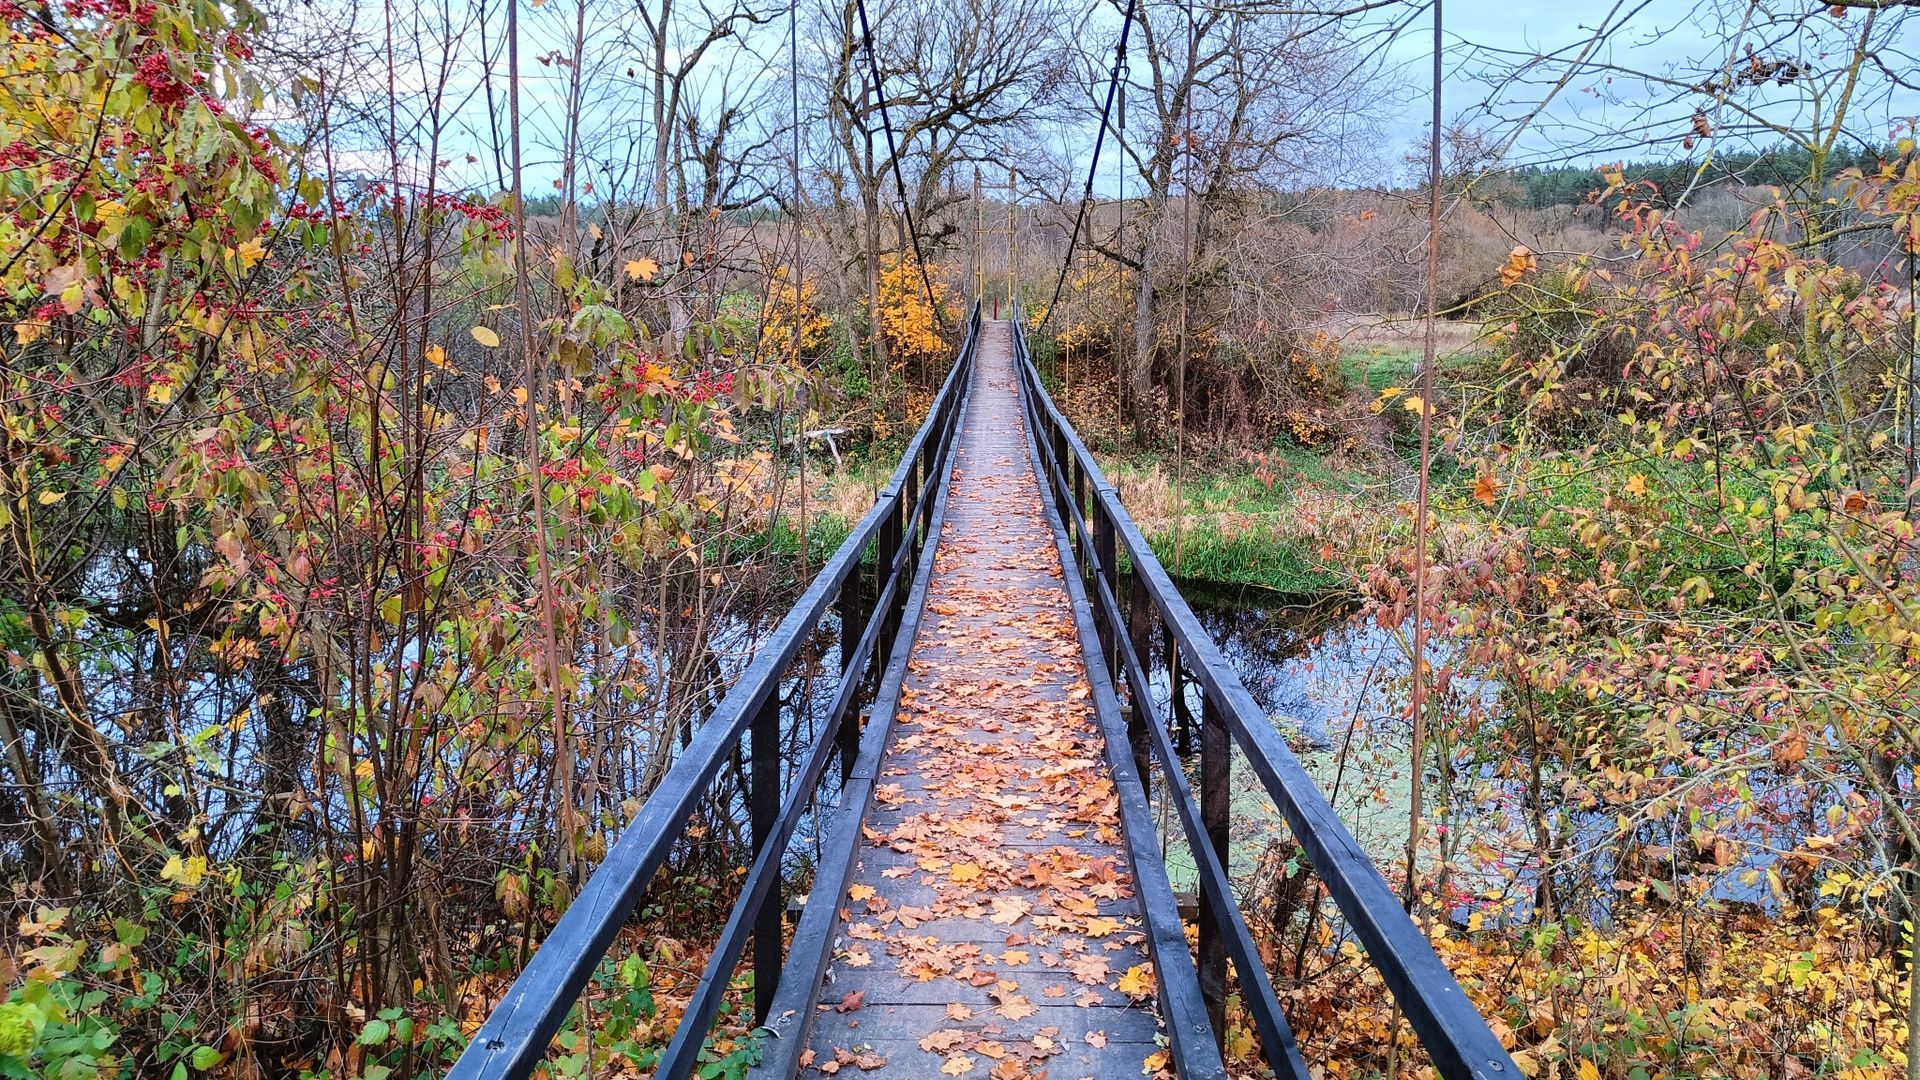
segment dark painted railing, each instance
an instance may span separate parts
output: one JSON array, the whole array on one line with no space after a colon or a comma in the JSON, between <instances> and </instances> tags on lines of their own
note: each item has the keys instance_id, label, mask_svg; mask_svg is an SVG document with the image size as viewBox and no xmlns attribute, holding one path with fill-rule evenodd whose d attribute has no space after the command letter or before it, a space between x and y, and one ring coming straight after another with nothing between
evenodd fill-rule
<instances>
[{"instance_id":1,"label":"dark painted railing","mask_svg":"<svg viewBox=\"0 0 1920 1080\"><path fill-rule=\"evenodd\" d=\"M1159 770L1195 858L1199 878L1198 1000L1181 975L1196 968L1182 936L1163 945L1146 865L1136 852L1176 1071L1181 1077L1219 1074L1217 1040L1223 1039L1228 959L1276 1076L1306 1079L1308 1070L1241 912L1227 873L1230 763L1235 742L1282 814L1312 867L1396 1000L1439 1073L1450 1080L1518 1080L1518 1069L1363 850L1227 662L1166 573L1085 445L1045 391L1028 352L1025 328L1015 312L1015 357L1035 460L1062 538L1063 566L1085 636L1090 626L1098 638L1097 653L1090 642L1090 680L1097 698L1124 682L1130 707L1122 737L1133 758L1114 769L1124 800L1147 798L1141 780ZM1202 699L1198 801L1150 688L1151 645L1163 631L1176 711L1185 713L1183 684L1198 686ZM1131 565L1124 604L1118 554L1123 551ZM1182 716L1183 743L1191 719ZM1196 1027L1212 1039L1193 1038Z\"/></svg>"},{"instance_id":2,"label":"dark painted railing","mask_svg":"<svg viewBox=\"0 0 1920 1080\"><path fill-rule=\"evenodd\" d=\"M867 743L852 707L866 686L878 678L883 699L888 673L905 663L903 617L919 610L917 595L924 590L946 488L944 481L981 323L977 302L971 309L957 361L886 488L755 655L750 665L700 728L474 1037L449 1074L450 1080L526 1077L535 1069L619 930L623 927L725 764L746 743L750 782L749 811L755 861L687 1012L654 1074L658 1080L678 1080L691 1074L748 939L754 944L756 1018L765 1022L781 984L784 901L780 879L782 856L832 759L842 762L842 803L865 802L854 768ZM838 607L842 674L828 716L787 792L781 788L779 687L793 662L830 607ZM807 907L796 936L794 963L801 965L811 914L834 907L831 901ZM870 591L861 559L870 543L877 548Z\"/></svg>"}]
</instances>

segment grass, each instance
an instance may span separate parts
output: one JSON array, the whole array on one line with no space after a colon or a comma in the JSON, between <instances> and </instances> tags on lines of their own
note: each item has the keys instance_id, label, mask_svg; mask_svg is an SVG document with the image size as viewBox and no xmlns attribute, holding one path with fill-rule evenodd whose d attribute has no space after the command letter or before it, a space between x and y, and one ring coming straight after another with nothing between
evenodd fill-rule
<instances>
[{"instance_id":1,"label":"grass","mask_svg":"<svg viewBox=\"0 0 1920 1080\"><path fill-rule=\"evenodd\" d=\"M1172 467L1152 457L1105 457L1103 467L1158 558L1175 576L1215 583L1257 587L1290 594L1312 594L1343 590L1349 585L1346 568L1357 565L1353 545L1375 543L1383 516L1367 509L1358 476L1335 469L1324 459L1296 446L1238 465L1189 466L1176 499Z\"/></svg>"},{"instance_id":2,"label":"grass","mask_svg":"<svg viewBox=\"0 0 1920 1080\"><path fill-rule=\"evenodd\" d=\"M840 547L862 516L873 506L875 493L887 485L896 463L886 458L899 449L890 442L869 452L847 453L839 469L823 474L816 471L821 462L810 458L805 506L805 567L814 572ZM770 517L758 527L737 535L731 543L735 562L757 555L772 554L797 577L803 561L799 516L802 506L790 479L778 517Z\"/></svg>"},{"instance_id":3,"label":"grass","mask_svg":"<svg viewBox=\"0 0 1920 1080\"><path fill-rule=\"evenodd\" d=\"M1421 351L1400 346L1376 344L1352 347L1344 351L1338 365L1341 373L1352 385L1364 387L1370 395L1376 396L1387 387L1408 385L1422 356Z\"/></svg>"}]
</instances>

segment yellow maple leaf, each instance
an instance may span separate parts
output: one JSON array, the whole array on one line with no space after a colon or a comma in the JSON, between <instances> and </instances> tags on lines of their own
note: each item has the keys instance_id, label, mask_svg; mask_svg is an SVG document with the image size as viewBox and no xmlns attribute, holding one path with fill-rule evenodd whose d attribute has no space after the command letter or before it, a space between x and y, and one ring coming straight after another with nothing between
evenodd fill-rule
<instances>
[{"instance_id":1,"label":"yellow maple leaf","mask_svg":"<svg viewBox=\"0 0 1920 1080\"><path fill-rule=\"evenodd\" d=\"M643 257L638 259L628 261L625 265L625 271L630 278L643 281L651 281L659 272L660 267L657 261L648 257Z\"/></svg>"},{"instance_id":2,"label":"yellow maple leaf","mask_svg":"<svg viewBox=\"0 0 1920 1080\"><path fill-rule=\"evenodd\" d=\"M964 1054L956 1053L948 1057L942 1067L941 1071L943 1075L954 1076L962 1075L973 1069L975 1063L972 1058Z\"/></svg>"},{"instance_id":3,"label":"yellow maple leaf","mask_svg":"<svg viewBox=\"0 0 1920 1080\"><path fill-rule=\"evenodd\" d=\"M850 901L861 902L872 899L876 893L873 887L862 884L855 884L849 887L848 894Z\"/></svg>"},{"instance_id":4,"label":"yellow maple leaf","mask_svg":"<svg viewBox=\"0 0 1920 1080\"><path fill-rule=\"evenodd\" d=\"M1144 998L1154 993L1154 983L1152 975L1147 965L1136 965L1129 968L1116 984L1116 989L1132 998Z\"/></svg>"},{"instance_id":5,"label":"yellow maple leaf","mask_svg":"<svg viewBox=\"0 0 1920 1080\"><path fill-rule=\"evenodd\" d=\"M951 880L957 883L975 882L981 879L984 870L978 865L970 862L956 864L951 867L949 874Z\"/></svg>"},{"instance_id":6,"label":"yellow maple leaf","mask_svg":"<svg viewBox=\"0 0 1920 1080\"><path fill-rule=\"evenodd\" d=\"M245 242L233 249L233 253L243 270L249 270L263 260L266 254L265 247L261 240L256 237Z\"/></svg>"},{"instance_id":7,"label":"yellow maple leaf","mask_svg":"<svg viewBox=\"0 0 1920 1080\"><path fill-rule=\"evenodd\" d=\"M164 880L177 882L183 889L196 889L205 876L207 869L207 861L202 855L183 859L179 854L173 854L163 867L160 876Z\"/></svg>"},{"instance_id":8,"label":"yellow maple leaf","mask_svg":"<svg viewBox=\"0 0 1920 1080\"><path fill-rule=\"evenodd\" d=\"M1629 477L1625 486L1625 491L1631 495L1645 495L1648 490L1646 477L1642 474L1636 473Z\"/></svg>"},{"instance_id":9,"label":"yellow maple leaf","mask_svg":"<svg viewBox=\"0 0 1920 1080\"><path fill-rule=\"evenodd\" d=\"M1019 897L1002 897L992 900L993 913L989 918L991 922L1003 925L1012 925L1033 910L1031 904Z\"/></svg>"},{"instance_id":10,"label":"yellow maple leaf","mask_svg":"<svg viewBox=\"0 0 1920 1080\"><path fill-rule=\"evenodd\" d=\"M1009 1020L1017 1021L1037 1013L1038 1009L1028 998L1019 994L1009 994L1000 1000L994 1011Z\"/></svg>"}]
</instances>

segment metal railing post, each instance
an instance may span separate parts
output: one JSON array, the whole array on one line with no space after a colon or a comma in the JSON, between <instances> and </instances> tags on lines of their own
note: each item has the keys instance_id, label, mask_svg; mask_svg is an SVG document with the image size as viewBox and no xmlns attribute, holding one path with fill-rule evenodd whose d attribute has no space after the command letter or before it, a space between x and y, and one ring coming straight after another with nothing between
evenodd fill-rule
<instances>
[{"instance_id":1,"label":"metal railing post","mask_svg":"<svg viewBox=\"0 0 1920 1080\"><path fill-rule=\"evenodd\" d=\"M1072 496L1075 506L1084 515L1086 511L1085 470L1080 465L1076 459L1070 466L1062 471L1070 473L1072 480Z\"/></svg>"},{"instance_id":2,"label":"metal railing post","mask_svg":"<svg viewBox=\"0 0 1920 1080\"><path fill-rule=\"evenodd\" d=\"M1200 781L1201 816L1207 839L1224 866L1229 866L1230 773L1232 741L1223 715L1210 694L1203 698ZM1203 892L1198 919L1198 973L1202 993L1217 1038L1225 1040L1226 967L1226 944L1223 932L1224 919Z\"/></svg>"},{"instance_id":3,"label":"metal railing post","mask_svg":"<svg viewBox=\"0 0 1920 1080\"><path fill-rule=\"evenodd\" d=\"M1127 609L1128 637L1135 655L1143 669L1150 665L1150 647L1154 622L1152 617L1151 604L1144 580L1139 574L1129 575L1130 587ZM1143 779L1151 777L1150 741L1147 729L1147 714L1143 702L1136 701L1130 716L1129 737L1138 772ZM1128 684L1131 695L1137 699L1145 699L1151 692L1150 686L1133 684L1129 677Z\"/></svg>"},{"instance_id":4,"label":"metal railing post","mask_svg":"<svg viewBox=\"0 0 1920 1080\"><path fill-rule=\"evenodd\" d=\"M864 596L864 571L856 561L841 588L837 600L840 623L840 646L843 681L859 682L864 680L866 665L863 657L855 657L868 620ZM843 787L850 776L857 756L861 733L857 708L842 718L837 734Z\"/></svg>"},{"instance_id":5,"label":"metal railing post","mask_svg":"<svg viewBox=\"0 0 1920 1080\"><path fill-rule=\"evenodd\" d=\"M1121 594L1118 586L1115 532L1112 520L1103 504L1094 509L1092 518L1097 577L1103 580L1116 598ZM1109 626L1105 620L1099 620L1104 652L1107 656L1110 670L1114 669L1114 635L1120 631L1118 627Z\"/></svg>"},{"instance_id":6,"label":"metal railing post","mask_svg":"<svg viewBox=\"0 0 1920 1080\"><path fill-rule=\"evenodd\" d=\"M755 856L759 855L779 822L782 797L780 730L781 704L776 691L756 713L750 726L751 790L750 825ZM754 999L756 1023L765 1022L784 965L783 932L784 893L776 862L770 887L761 902L754 921Z\"/></svg>"},{"instance_id":7,"label":"metal railing post","mask_svg":"<svg viewBox=\"0 0 1920 1080\"><path fill-rule=\"evenodd\" d=\"M882 522L877 550L878 560L876 567L876 594L883 593L894 577L902 536L904 500L894 499ZM880 651L880 662L875 665L876 670L883 670L891 660L898 626L898 612L904 599L904 590L895 587L884 610L874 613L884 620L878 644Z\"/></svg>"}]
</instances>

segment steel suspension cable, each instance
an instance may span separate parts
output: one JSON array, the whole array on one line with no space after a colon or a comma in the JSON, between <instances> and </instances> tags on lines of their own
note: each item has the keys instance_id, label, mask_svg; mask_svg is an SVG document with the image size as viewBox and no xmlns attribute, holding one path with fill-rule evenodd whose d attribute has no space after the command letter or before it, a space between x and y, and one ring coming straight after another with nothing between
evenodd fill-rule
<instances>
[{"instance_id":1,"label":"steel suspension cable","mask_svg":"<svg viewBox=\"0 0 1920 1080\"><path fill-rule=\"evenodd\" d=\"M789 7L790 87L790 106L793 127L791 181L793 191L791 287L793 291L793 325L791 338L792 360L796 371L802 367L804 304L803 231L801 208L804 196L802 182L799 82L800 59L797 20L798 0ZM808 448L806 396L803 389L800 393L800 411L798 455L798 538L800 554L800 581L810 580L808 557L806 456Z\"/></svg>"},{"instance_id":2,"label":"steel suspension cable","mask_svg":"<svg viewBox=\"0 0 1920 1080\"><path fill-rule=\"evenodd\" d=\"M1069 238L1069 245L1045 314L1034 332L1042 331L1051 319L1068 275L1082 225L1092 198L1098 165L1118 91L1126 69L1127 45L1134 20L1137 0L1128 0L1123 25L1116 49L1116 55L1102 111L1101 120L1083 193Z\"/></svg>"},{"instance_id":3,"label":"steel suspension cable","mask_svg":"<svg viewBox=\"0 0 1920 1080\"><path fill-rule=\"evenodd\" d=\"M924 288L937 323L943 333L949 330L943 315L928 272L907 194L895 135L892 129L865 0L857 0L857 6L873 89L878 105L905 226Z\"/></svg>"}]
</instances>

